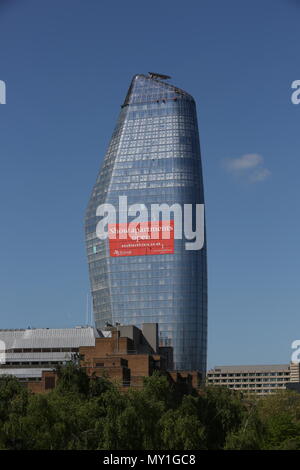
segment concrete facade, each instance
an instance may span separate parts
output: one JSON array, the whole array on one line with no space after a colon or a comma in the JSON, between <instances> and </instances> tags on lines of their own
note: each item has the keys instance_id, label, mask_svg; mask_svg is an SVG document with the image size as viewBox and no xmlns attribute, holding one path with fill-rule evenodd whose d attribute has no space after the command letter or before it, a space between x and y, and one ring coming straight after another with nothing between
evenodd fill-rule
<instances>
[{"instance_id":1,"label":"concrete facade","mask_svg":"<svg viewBox=\"0 0 300 470\"><path fill-rule=\"evenodd\" d=\"M230 366L217 366L207 372L207 377L206 381L207 385L225 386L231 389L241 391L245 393L255 393L260 395L264 395L275 392L279 390L285 390L289 382L299 382L299 363L290 363L292 364L274 365L252 365Z\"/></svg>"}]
</instances>

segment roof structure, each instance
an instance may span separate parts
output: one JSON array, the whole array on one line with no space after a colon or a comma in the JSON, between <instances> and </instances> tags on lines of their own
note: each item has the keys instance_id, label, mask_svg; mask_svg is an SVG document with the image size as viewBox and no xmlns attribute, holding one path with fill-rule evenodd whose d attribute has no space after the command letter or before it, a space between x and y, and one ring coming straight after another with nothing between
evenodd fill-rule
<instances>
[{"instance_id":1,"label":"roof structure","mask_svg":"<svg viewBox=\"0 0 300 470\"><path fill-rule=\"evenodd\" d=\"M233 366L235 365L229 366L216 366L209 371L209 372L216 371L225 373L229 373L234 372L232 373L249 372L258 372L281 371L286 370L289 368L289 364L271 364L269 365L241 365Z\"/></svg>"},{"instance_id":2,"label":"roof structure","mask_svg":"<svg viewBox=\"0 0 300 470\"><path fill-rule=\"evenodd\" d=\"M46 368L6 368L4 369L0 369L0 376L7 375L12 375L18 378L19 379L40 378L42 377L42 373L45 371L50 371L54 369Z\"/></svg>"},{"instance_id":3,"label":"roof structure","mask_svg":"<svg viewBox=\"0 0 300 470\"><path fill-rule=\"evenodd\" d=\"M81 327L58 329L43 328L18 330L0 330L0 341L4 341L6 350L15 349L27 349L50 348L77 348L81 346L95 346L95 338L100 336L100 333L93 327L88 326L86 327Z\"/></svg>"}]
</instances>

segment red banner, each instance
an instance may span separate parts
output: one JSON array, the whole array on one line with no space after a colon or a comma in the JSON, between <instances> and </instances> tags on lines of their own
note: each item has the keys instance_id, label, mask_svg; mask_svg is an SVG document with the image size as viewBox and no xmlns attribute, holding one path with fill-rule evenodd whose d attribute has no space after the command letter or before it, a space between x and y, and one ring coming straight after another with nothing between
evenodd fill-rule
<instances>
[{"instance_id":1,"label":"red banner","mask_svg":"<svg viewBox=\"0 0 300 470\"><path fill-rule=\"evenodd\" d=\"M168 220L170 221L146 222L136 223L132 222L128 224L108 224L108 234L110 250L110 256L114 257L129 256L151 255L172 254L174 253L174 220Z\"/></svg>"}]
</instances>

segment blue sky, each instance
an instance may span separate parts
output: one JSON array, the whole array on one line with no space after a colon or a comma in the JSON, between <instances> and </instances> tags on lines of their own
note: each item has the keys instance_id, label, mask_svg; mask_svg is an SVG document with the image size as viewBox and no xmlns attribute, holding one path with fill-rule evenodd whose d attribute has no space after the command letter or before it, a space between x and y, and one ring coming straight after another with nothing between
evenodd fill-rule
<instances>
[{"instance_id":1,"label":"blue sky","mask_svg":"<svg viewBox=\"0 0 300 470\"><path fill-rule=\"evenodd\" d=\"M300 107L291 103L291 82L300 78L299 57L300 33L300 3L296 0L230 0L144 1L50 0L0 0L0 78L7 84L7 104L0 107L0 328L14 328L31 326L63 327L85 323L86 295L89 288L83 233L84 211L128 86L133 74L154 71L171 75L173 83L191 93L197 101L205 184L209 272L209 366L220 364L289 362L291 341L300 338L300 256L299 187Z\"/></svg>"}]
</instances>

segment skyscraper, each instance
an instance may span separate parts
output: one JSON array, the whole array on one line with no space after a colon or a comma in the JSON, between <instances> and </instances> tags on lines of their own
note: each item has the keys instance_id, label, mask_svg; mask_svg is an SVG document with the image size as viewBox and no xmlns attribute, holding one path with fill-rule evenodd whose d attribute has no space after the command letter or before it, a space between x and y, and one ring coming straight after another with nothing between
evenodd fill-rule
<instances>
[{"instance_id":1,"label":"skyscraper","mask_svg":"<svg viewBox=\"0 0 300 470\"><path fill-rule=\"evenodd\" d=\"M107 323L135 324L139 326L143 323L159 323L159 339L161 346L172 347L174 356L174 369L206 371L207 329L207 287L206 242L200 250L187 250L184 240L177 239L169 241L162 250L148 249L115 250L112 240L100 240L95 231L100 218L95 214L99 205L106 203L118 208L119 196L127 197L128 206L134 204L143 204L147 209L152 204L194 204L204 204L200 149L195 100L188 93L166 82L167 76L151 73L135 75L132 80L95 185L87 208L85 230L94 315L96 327L101 328ZM171 213L170 221L174 219Z\"/></svg>"}]
</instances>

